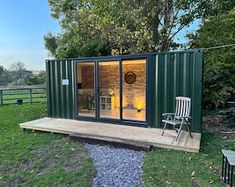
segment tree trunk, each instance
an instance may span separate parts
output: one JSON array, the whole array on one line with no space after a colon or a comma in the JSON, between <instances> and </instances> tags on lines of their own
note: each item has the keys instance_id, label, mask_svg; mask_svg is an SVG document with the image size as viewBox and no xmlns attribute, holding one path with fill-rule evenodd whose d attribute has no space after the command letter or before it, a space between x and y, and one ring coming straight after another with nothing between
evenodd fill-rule
<instances>
[{"instance_id":1,"label":"tree trunk","mask_svg":"<svg viewBox=\"0 0 235 187\"><path fill-rule=\"evenodd\" d=\"M153 36L153 40L154 46L152 50L154 50L152 51L156 50L156 47L159 46L160 37L159 30L160 19L159 18L159 12L156 12L156 13L153 18L152 22L151 26L152 25Z\"/></svg>"},{"instance_id":2,"label":"tree trunk","mask_svg":"<svg viewBox=\"0 0 235 187\"><path fill-rule=\"evenodd\" d=\"M162 37L163 37L160 50L163 52L169 51L170 47L169 35L171 23L170 20L171 22L172 12L173 4L172 0L164 0L164 4L163 21L163 28Z\"/></svg>"}]
</instances>

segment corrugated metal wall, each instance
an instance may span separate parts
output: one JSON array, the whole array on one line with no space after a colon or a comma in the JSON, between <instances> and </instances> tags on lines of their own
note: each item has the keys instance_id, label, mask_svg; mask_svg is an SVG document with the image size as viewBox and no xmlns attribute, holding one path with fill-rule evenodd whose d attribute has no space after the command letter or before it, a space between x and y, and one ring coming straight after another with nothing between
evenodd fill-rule
<instances>
[{"instance_id":1,"label":"corrugated metal wall","mask_svg":"<svg viewBox=\"0 0 235 187\"><path fill-rule=\"evenodd\" d=\"M47 60L46 62L47 76L47 82L48 104L48 116L53 117L69 118L71 119L75 118L75 110L74 106L75 104L74 98L75 99L74 95L75 85L74 62L71 60ZM68 85L63 85L62 82L63 79L68 81Z\"/></svg>"},{"instance_id":2,"label":"corrugated metal wall","mask_svg":"<svg viewBox=\"0 0 235 187\"><path fill-rule=\"evenodd\" d=\"M202 83L202 50L198 49L193 51L179 52L159 53L156 57L155 78L155 98L152 98L156 104L154 108L155 119L151 127L162 127L161 118L162 120L162 113L169 112L174 112L175 108L175 96L186 96L192 98L192 108L191 112L192 122L192 131L200 131L201 125L201 105Z\"/></svg>"},{"instance_id":3,"label":"corrugated metal wall","mask_svg":"<svg viewBox=\"0 0 235 187\"><path fill-rule=\"evenodd\" d=\"M149 73L148 77L149 97L150 100L149 105L149 127L162 127L162 113L169 112L174 112L175 108L175 96L189 96L192 100L192 109L191 113L192 119L192 131L200 131L201 125L201 103L202 81L202 50L198 49L193 51L171 52L166 53L152 54L148 64ZM74 68L75 66L75 61L71 60L46 60L47 76L48 106L48 116L53 117L67 118L74 119L75 117L76 98L75 97L75 79L76 73ZM62 85L62 79L69 79L69 85Z\"/></svg>"}]
</instances>

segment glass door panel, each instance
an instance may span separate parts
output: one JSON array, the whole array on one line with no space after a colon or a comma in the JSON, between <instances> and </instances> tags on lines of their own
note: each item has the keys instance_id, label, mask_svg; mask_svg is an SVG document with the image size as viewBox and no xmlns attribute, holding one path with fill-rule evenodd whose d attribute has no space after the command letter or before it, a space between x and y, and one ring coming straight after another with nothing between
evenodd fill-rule
<instances>
[{"instance_id":1,"label":"glass door panel","mask_svg":"<svg viewBox=\"0 0 235 187\"><path fill-rule=\"evenodd\" d=\"M78 111L78 115L81 116L95 117L95 110L96 112L95 105L95 64L94 62L84 63L83 62L77 64L77 89L78 89L77 93Z\"/></svg>"},{"instance_id":2,"label":"glass door panel","mask_svg":"<svg viewBox=\"0 0 235 187\"><path fill-rule=\"evenodd\" d=\"M119 61L111 61L107 62L99 62L99 106L100 116L101 118L105 118L120 119L120 101L119 74Z\"/></svg>"},{"instance_id":3,"label":"glass door panel","mask_svg":"<svg viewBox=\"0 0 235 187\"><path fill-rule=\"evenodd\" d=\"M146 62L145 58L140 60L123 60L122 63L122 88L123 86L122 95L123 93L122 99L123 115L123 119L129 120L146 121Z\"/></svg>"}]
</instances>

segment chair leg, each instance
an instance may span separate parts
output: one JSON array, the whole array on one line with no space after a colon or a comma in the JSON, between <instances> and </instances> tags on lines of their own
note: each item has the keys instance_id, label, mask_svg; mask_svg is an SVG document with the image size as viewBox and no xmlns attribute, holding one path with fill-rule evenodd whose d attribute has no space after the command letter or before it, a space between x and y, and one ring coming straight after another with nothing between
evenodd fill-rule
<instances>
[{"instance_id":1,"label":"chair leg","mask_svg":"<svg viewBox=\"0 0 235 187\"><path fill-rule=\"evenodd\" d=\"M227 161L227 157L225 157L225 168L224 172L225 170L224 175L224 183L227 183L227 168L228 164Z\"/></svg>"},{"instance_id":2,"label":"chair leg","mask_svg":"<svg viewBox=\"0 0 235 187\"><path fill-rule=\"evenodd\" d=\"M174 124L173 127L175 130L177 134L178 132L178 131L176 127L175 126Z\"/></svg>"},{"instance_id":3,"label":"chair leg","mask_svg":"<svg viewBox=\"0 0 235 187\"><path fill-rule=\"evenodd\" d=\"M230 184L230 180L231 176L230 169L231 167L229 163L228 164L228 171L227 184Z\"/></svg>"},{"instance_id":4,"label":"chair leg","mask_svg":"<svg viewBox=\"0 0 235 187\"><path fill-rule=\"evenodd\" d=\"M183 120L178 131L177 135L175 139L175 141L177 141L181 132L184 122Z\"/></svg>"},{"instance_id":5,"label":"chair leg","mask_svg":"<svg viewBox=\"0 0 235 187\"><path fill-rule=\"evenodd\" d=\"M165 123L162 133L162 137L163 136L165 129L167 125L167 123Z\"/></svg>"},{"instance_id":6,"label":"chair leg","mask_svg":"<svg viewBox=\"0 0 235 187\"><path fill-rule=\"evenodd\" d=\"M188 123L186 123L187 131L188 131L191 138L193 138L192 134L189 128Z\"/></svg>"},{"instance_id":7,"label":"chair leg","mask_svg":"<svg viewBox=\"0 0 235 187\"><path fill-rule=\"evenodd\" d=\"M231 176L230 187L232 187L233 183L233 167L235 166L231 166Z\"/></svg>"}]
</instances>

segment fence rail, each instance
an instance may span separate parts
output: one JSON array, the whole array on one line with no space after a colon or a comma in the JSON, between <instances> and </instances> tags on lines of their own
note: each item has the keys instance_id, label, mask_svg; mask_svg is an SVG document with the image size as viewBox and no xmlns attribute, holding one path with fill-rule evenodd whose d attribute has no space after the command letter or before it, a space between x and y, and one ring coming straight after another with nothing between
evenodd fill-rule
<instances>
[{"instance_id":1,"label":"fence rail","mask_svg":"<svg viewBox=\"0 0 235 187\"><path fill-rule=\"evenodd\" d=\"M29 88L13 88L1 89L0 87L0 106L4 105L15 104L32 103L45 102L47 101L46 88L40 87L33 87Z\"/></svg>"}]
</instances>

